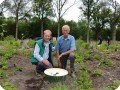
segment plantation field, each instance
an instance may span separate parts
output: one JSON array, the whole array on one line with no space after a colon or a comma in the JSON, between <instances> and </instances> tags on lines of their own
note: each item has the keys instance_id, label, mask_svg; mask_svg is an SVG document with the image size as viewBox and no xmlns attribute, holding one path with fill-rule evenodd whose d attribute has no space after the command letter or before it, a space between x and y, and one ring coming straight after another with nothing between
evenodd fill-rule
<instances>
[{"instance_id":1,"label":"plantation field","mask_svg":"<svg viewBox=\"0 0 120 90\"><path fill-rule=\"evenodd\" d=\"M64 82L52 83L48 82L44 77L43 73L39 75L35 73L35 65L30 64L30 59L33 49L34 44L34 40L28 40L27 47L23 40L21 43L21 40L16 41L12 39L13 40L8 40L0 41L0 85L6 90L115 90L120 84L120 42L111 42L110 46L107 46L106 42L104 41L102 45L97 46L97 42L93 41L89 44L81 40L76 40L76 43L77 49L75 52L76 59L75 68L75 73L77 77L73 78L69 75L67 75L66 79ZM53 52L53 61L56 66L55 52ZM69 61L68 64L67 70L69 71Z\"/></svg>"}]
</instances>

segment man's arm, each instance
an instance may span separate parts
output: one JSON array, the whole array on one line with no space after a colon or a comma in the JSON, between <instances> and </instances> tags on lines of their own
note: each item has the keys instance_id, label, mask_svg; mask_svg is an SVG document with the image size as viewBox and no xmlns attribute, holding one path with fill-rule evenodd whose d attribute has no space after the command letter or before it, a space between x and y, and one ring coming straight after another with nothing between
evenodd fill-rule
<instances>
[{"instance_id":1,"label":"man's arm","mask_svg":"<svg viewBox=\"0 0 120 90\"><path fill-rule=\"evenodd\" d=\"M63 56L74 52L74 50L69 50L63 53L58 56L59 59Z\"/></svg>"},{"instance_id":2,"label":"man's arm","mask_svg":"<svg viewBox=\"0 0 120 90\"><path fill-rule=\"evenodd\" d=\"M57 56L56 59L57 57L58 67L61 67L61 64L59 56L59 50L57 50L56 53Z\"/></svg>"},{"instance_id":3,"label":"man's arm","mask_svg":"<svg viewBox=\"0 0 120 90\"><path fill-rule=\"evenodd\" d=\"M45 65L49 65L49 61L48 60L44 60L42 56L39 54L40 50L39 46L38 45L37 43L35 46L34 52L34 56L37 60L41 62L42 61Z\"/></svg>"}]
</instances>

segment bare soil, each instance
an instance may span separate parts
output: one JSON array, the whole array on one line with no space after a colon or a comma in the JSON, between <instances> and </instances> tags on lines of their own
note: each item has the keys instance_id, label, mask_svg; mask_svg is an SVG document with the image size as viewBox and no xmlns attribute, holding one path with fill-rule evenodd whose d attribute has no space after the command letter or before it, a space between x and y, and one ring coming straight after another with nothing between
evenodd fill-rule
<instances>
[{"instance_id":1,"label":"bare soil","mask_svg":"<svg viewBox=\"0 0 120 90\"><path fill-rule=\"evenodd\" d=\"M115 66L113 67L102 68L100 67L99 66L100 61L98 60L87 61L85 62L86 64L89 68L89 69L93 70L98 69L102 70L102 76L99 76L91 75L91 78L93 83L93 87L97 90L102 90L103 88L104 87L105 87L112 84L114 80L120 80L120 55L118 54L109 54L108 56L115 64Z\"/></svg>"}]
</instances>

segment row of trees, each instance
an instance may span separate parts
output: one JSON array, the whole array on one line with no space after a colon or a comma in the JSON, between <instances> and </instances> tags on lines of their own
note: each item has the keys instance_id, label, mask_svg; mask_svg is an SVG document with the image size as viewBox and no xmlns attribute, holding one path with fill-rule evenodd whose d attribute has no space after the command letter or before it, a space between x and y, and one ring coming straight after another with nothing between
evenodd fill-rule
<instances>
[{"instance_id":1,"label":"row of trees","mask_svg":"<svg viewBox=\"0 0 120 90\"><path fill-rule=\"evenodd\" d=\"M68 0L4 0L4 1L0 6L0 23L1 27L0 32L3 36L3 27L7 29L6 30L5 35L14 35L16 39L20 38L24 36L24 38L32 38L40 36L42 37L43 31L43 30L48 28L52 30L53 32L53 36L58 36L61 34L60 30L62 25L65 24L67 24L71 26L71 33L77 38L81 37L81 36L89 42L90 39L97 39L100 35L105 37L109 36L115 41L117 37L117 40L120 40L119 34L120 30L119 28L120 24L120 4L115 0L77 0L81 2L77 2L76 0L71 4L70 5ZM63 16L67 11L70 8L74 5L82 2L82 7L81 4L80 4L79 8L83 13L83 17L85 18L80 19L79 22L70 21L66 21L63 19L62 18ZM8 17L5 17L6 12L7 13L9 13ZM57 21L55 21L51 18L56 18Z\"/></svg>"}]
</instances>

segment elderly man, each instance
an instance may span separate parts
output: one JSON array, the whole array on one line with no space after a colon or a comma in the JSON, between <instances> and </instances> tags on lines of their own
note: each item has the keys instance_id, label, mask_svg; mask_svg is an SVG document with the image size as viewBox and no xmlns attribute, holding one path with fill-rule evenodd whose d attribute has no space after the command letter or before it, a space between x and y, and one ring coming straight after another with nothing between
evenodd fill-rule
<instances>
[{"instance_id":1,"label":"elderly man","mask_svg":"<svg viewBox=\"0 0 120 90\"><path fill-rule=\"evenodd\" d=\"M57 55L58 65L59 66L64 69L66 69L67 63L68 58L70 60L70 64L71 76L74 77L75 77L74 70L74 64L75 60L74 51L76 50L75 39L72 35L69 34L70 30L70 27L68 25L64 25L62 28L62 32L64 34L57 39L56 49L55 47Z\"/></svg>"},{"instance_id":2,"label":"elderly man","mask_svg":"<svg viewBox=\"0 0 120 90\"><path fill-rule=\"evenodd\" d=\"M53 63L51 59L52 47L52 45L50 41L51 35L52 34L50 30L46 30L44 31L44 35L43 39L37 40L35 44L34 50L32 56L31 63L36 65L36 69L37 73L41 73L42 72L46 69L51 68L53 67Z\"/></svg>"}]
</instances>

